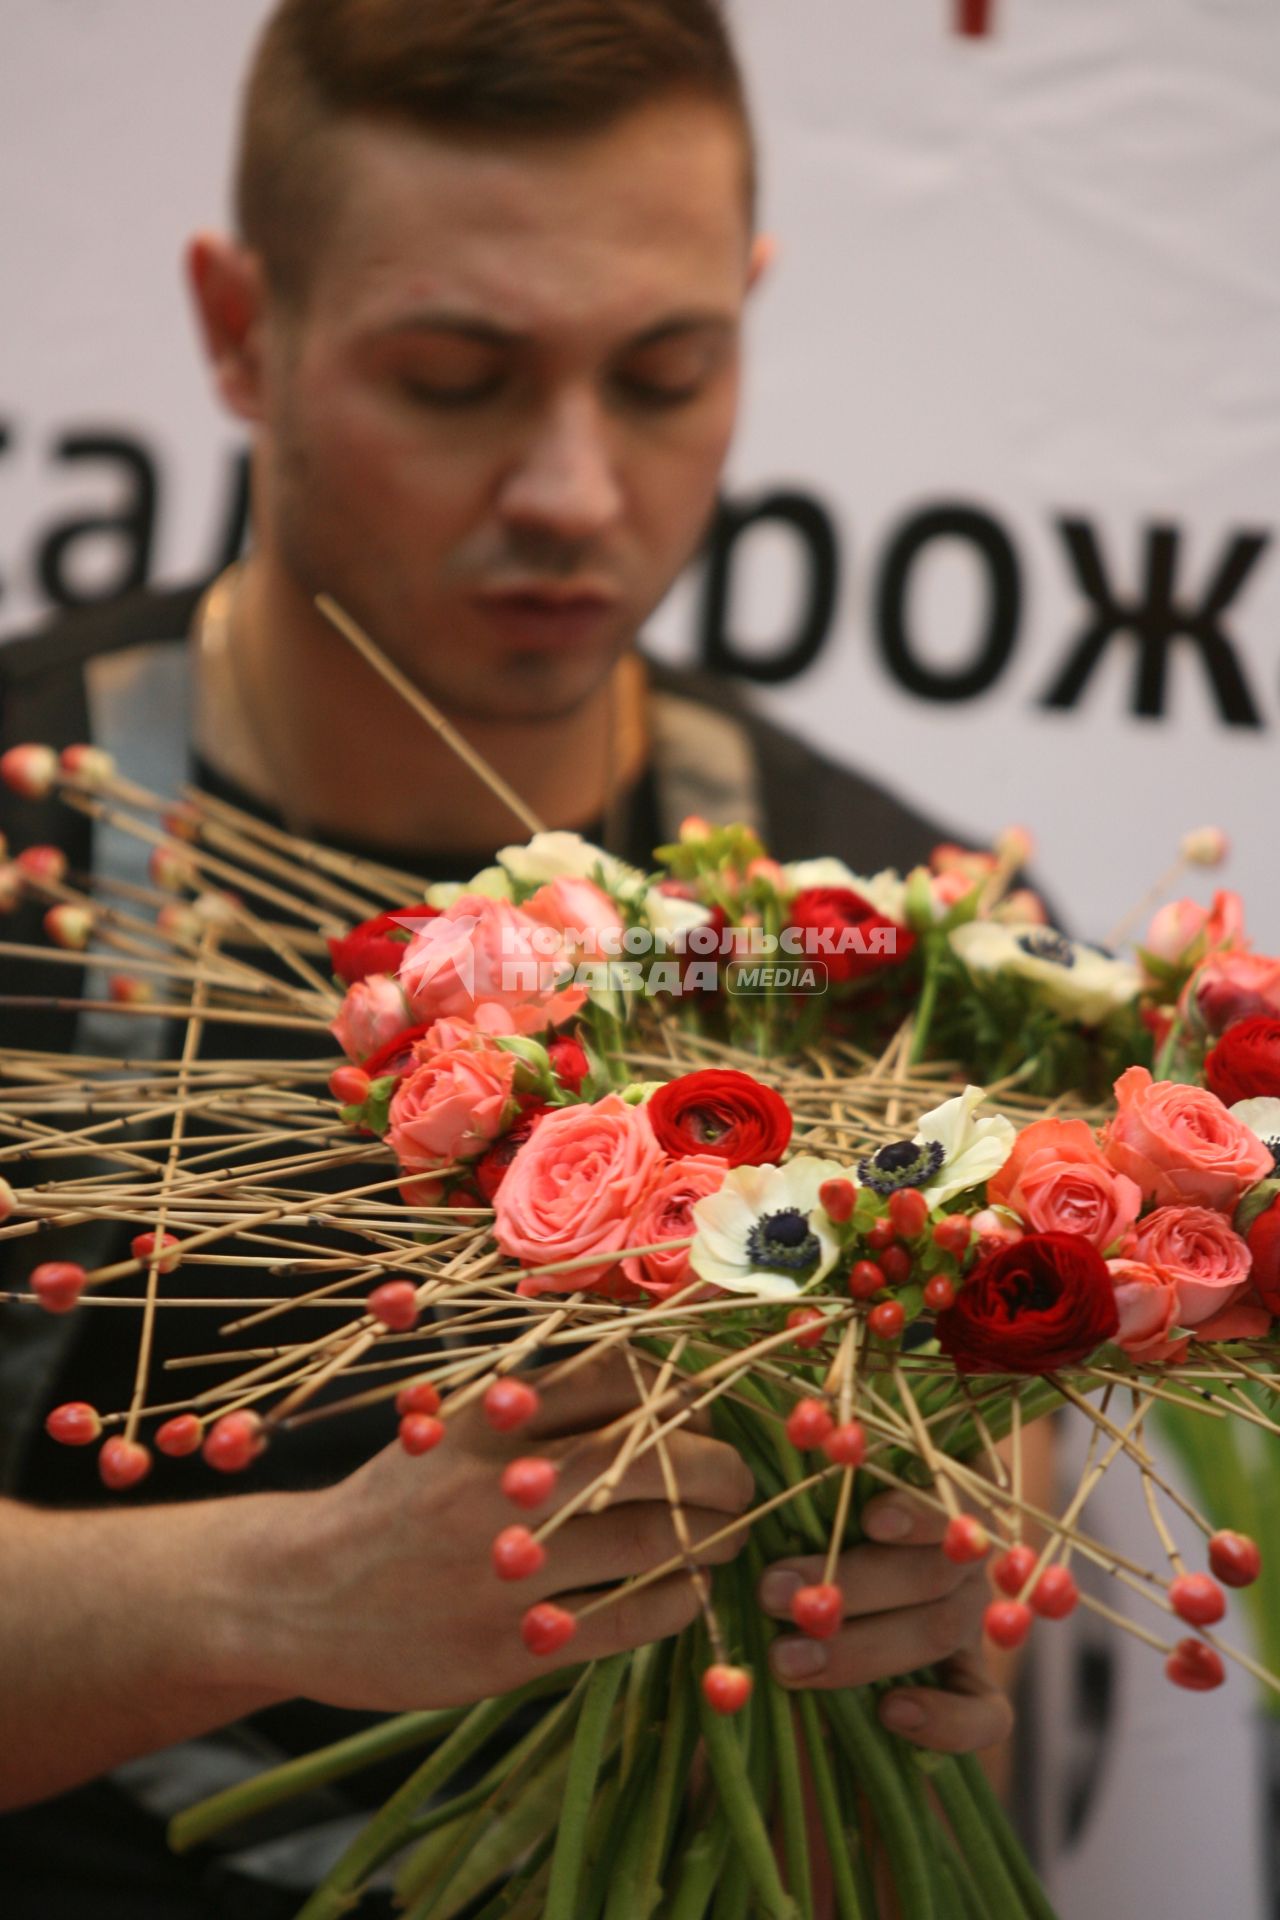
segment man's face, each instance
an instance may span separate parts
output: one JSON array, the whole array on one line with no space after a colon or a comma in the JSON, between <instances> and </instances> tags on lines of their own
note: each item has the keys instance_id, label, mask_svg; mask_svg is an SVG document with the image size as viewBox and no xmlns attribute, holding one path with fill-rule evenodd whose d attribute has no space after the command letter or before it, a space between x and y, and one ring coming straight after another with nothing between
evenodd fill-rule
<instances>
[{"instance_id":1,"label":"man's face","mask_svg":"<svg viewBox=\"0 0 1280 1920\"><path fill-rule=\"evenodd\" d=\"M396 127L357 123L339 129L342 190L299 311L268 306L259 467L259 534L305 593L331 592L428 693L455 713L503 720L563 715L598 688L704 534L734 419L739 381L739 324L751 270L742 135L728 114L712 105L678 99L647 107L599 136L504 147L436 138Z\"/></svg>"}]
</instances>

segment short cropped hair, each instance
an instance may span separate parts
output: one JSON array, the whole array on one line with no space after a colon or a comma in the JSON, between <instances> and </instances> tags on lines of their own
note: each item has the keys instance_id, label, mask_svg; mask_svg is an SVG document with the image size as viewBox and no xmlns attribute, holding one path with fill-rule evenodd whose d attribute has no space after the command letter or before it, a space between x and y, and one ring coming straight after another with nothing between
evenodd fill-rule
<instances>
[{"instance_id":1,"label":"short cropped hair","mask_svg":"<svg viewBox=\"0 0 1280 1920\"><path fill-rule=\"evenodd\" d=\"M325 135L338 121L388 121L459 139L528 141L601 132L642 105L681 94L722 105L743 129L747 215L754 213L755 149L743 81L719 0L280 0L261 35L246 89L236 183L236 214L242 237L263 256L269 282L282 296L301 296L339 185L326 163Z\"/></svg>"}]
</instances>

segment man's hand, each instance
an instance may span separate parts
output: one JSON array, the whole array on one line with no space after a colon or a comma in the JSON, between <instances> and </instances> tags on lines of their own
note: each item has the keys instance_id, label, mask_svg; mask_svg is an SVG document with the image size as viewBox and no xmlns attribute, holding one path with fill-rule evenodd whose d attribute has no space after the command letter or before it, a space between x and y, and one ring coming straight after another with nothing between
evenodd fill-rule
<instances>
[{"instance_id":1,"label":"man's hand","mask_svg":"<svg viewBox=\"0 0 1280 1920\"><path fill-rule=\"evenodd\" d=\"M457 1705L510 1690L553 1667L594 1659L675 1634L697 1617L698 1601L686 1573L677 1571L585 1619L573 1639L554 1657L534 1657L523 1648L519 1621L529 1605L549 1599L573 1609L593 1598L589 1590L648 1571L679 1553L656 1448L631 1465L604 1512L591 1516L584 1505L548 1540L546 1565L534 1576L513 1583L495 1577L489 1557L493 1537L514 1522L536 1527L605 1472L620 1450L622 1434L601 1440L599 1430L636 1406L636 1389L624 1364L608 1361L542 1390L544 1405L531 1423L509 1437L492 1433L478 1405L451 1419L441 1448L417 1460L393 1445L292 1517L297 1546L286 1552L272 1620L264 1623L270 1672L287 1676L289 1690L336 1705L390 1710ZM755 1498L752 1476L733 1447L686 1428L665 1437L692 1542L723 1531ZM532 1452L562 1462L557 1490L545 1509L523 1514L501 1495L500 1476L506 1462ZM741 1531L697 1556L704 1566L731 1560L746 1542Z\"/></svg>"},{"instance_id":2,"label":"man's hand","mask_svg":"<svg viewBox=\"0 0 1280 1920\"><path fill-rule=\"evenodd\" d=\"M825 1643L796 1632L778 1636L770 1650L774 1676L787 1687L838 1688L862 1685L936 1666L942 1684L938 1687L901 1687L885 1693L878 1706L882 1724L918 1745L944 1752L972 1752L1007 1739L1014 1719L1006 1697L987 1676L981 1654L982 1618L990 1597L984 1564L959 1566L946 1559L939 1546L947 1518L892 1492L869 1501L862 1518L868 1541L841 1556L835 1578L845 1598L845 1624ZM790 1598L798 1587L823 1580L822 1558L795 1558L774 1564L761 1579L759 1601L769 1616L790 1622Z\"/></svg>"}]
</instances>

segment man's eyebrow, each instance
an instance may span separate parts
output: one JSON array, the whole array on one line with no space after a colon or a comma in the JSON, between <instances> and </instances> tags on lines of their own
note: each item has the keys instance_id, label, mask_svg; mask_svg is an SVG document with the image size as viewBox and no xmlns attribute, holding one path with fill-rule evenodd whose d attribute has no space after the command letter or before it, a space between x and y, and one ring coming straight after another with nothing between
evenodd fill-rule
<instances>
[{"instance_id":1,"label":"man's eyebrow","mask_svg":"<svg viewBox=\"0 0 1280 1920\"><path fill-rule=\"evenodd\" d=\"M720 310L695 310L670 317L632 337L628 343L629 347L642 349L669 339L703 331L725 333L732 333L738 323L734 317Z\"/></svg>"},{"instance_id":2,"label":"man's eyebrow","mask_svg":"<svg viewBox=\"0 0 1280 1920\"><path fill-rule=\"evenodd\" d=\"M498 348L529 345L534 341L534 334L502 325L463 310L427 309L396 317L380 330L385 337L403 334L443 334ZM667 317L628 339L624 350L643 349L670 339L702 331L729 333L737 326L734 317L720 310L692 310Z\"/></svg>"}]
</instances>

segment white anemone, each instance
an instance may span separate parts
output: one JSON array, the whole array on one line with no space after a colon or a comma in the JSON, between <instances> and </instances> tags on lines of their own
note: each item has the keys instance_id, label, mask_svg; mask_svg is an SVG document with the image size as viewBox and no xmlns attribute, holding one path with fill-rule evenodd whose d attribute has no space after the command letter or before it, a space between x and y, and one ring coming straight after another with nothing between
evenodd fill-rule
<instances>
[{"instance_id":1,"label":"white anemone","mask_svg":"<svg viewBox=\"0 0 1280 1920\"><path fill-rule=\"evenodd\" d=\"M1256 1097L1235 1103L1229 1110L1232 1116L1250 1130L1274 1156L1280 1158L1280 1099L1272 1097Z\"/></svg>"},{"instance_id":2,"label":"white anemone","mask_svg":"<svg viewBox=\"0 0 1280 1920\"><path fill-rule=\"evenodd\" d=\"M1032 924L998 924L990 920L976 920L955 928L949 935L951 946L975 978L1006 973L1026 980L1037 989L1039 997L1054 1010L1086 1026L1096 1026L1114 1012L1136 1001L1142 987L1142 976L1135 967L1045 927Z\"/></svg>"},{"instance_id":3,"label":"white anemone","mask_svg":"<svg viewBox=\"0 0 1280 1920\"><path fill-rule=\"evenodd\" d=\"M930 1206L935 1208L957 1194L987 1181L1005 1164L1013 1149L1017 1133L1011 1122L1002 1115L976 1119L975 1110L984 1098L984 1089L969 1084L963 1092L919 1118L915 1138L919 1144L936 1142L943 1150L943 1160L922 1190Z\"/></svg>"},{"instance_id":4,"label":"white anemone","mask_svg":"<svg viewBox=\"0 0 1280 1920\"><path fill-rule=\"evenodd\" d=\"M800 1293L802 1286L826 1274L838 1258L839 1244L817 1195L826 1180L848 1177L848 1170L835 1162L800 1155L785 1166L742 1166L730 1169L720 1190L698 1201L691 1212L696 1234L690 1253L691 1267L702 1279L726 1291L761 1299L789 1299Z\"/></svg>"}]
</instances>

